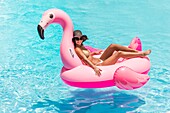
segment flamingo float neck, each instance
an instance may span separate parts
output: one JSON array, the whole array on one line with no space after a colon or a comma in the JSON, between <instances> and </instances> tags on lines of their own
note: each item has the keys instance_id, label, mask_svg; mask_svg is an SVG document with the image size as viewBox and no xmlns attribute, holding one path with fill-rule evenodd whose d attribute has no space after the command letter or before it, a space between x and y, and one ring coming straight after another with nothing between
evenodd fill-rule
<instances>
[{"instance_id":1,"label":"flamingo float neck","mask_svg":"<svg viewBox=\"0 0 170 113\"><path fill-rule=\"evenodd\" d=\"M63 11L58 9L50 9L46 11L45 11L40 22L38 26L38 31L41 38L44 39L44 29L48 27L48 25L52 24L53 23L57 23L61 25L63 29L63 34L61 43L60 48L60 50L61 58L65 68L67 69L71 69L78 66L82 64L80 60L76 54L74 50L74 46L72 42L73 32L73 26L71 18Z\"/></svg>"}]
</instances>

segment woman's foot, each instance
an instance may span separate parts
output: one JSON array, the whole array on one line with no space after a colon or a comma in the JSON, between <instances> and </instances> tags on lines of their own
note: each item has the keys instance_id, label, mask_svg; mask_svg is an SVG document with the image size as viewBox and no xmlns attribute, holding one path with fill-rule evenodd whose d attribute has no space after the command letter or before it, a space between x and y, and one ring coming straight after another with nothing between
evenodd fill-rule
<instances>
[{"instance_id":1,"label":"woman's foot","mask_svg":"<svg viewBox=\"0 0 170 113\"><path fill-rule=\"evenodd\" d=\"M143 51L139 51L140 55L138 55L142 58L143 58L151 53L151 52L150 48L149 50Z\"/></svg>"},{"instance_id":2,"label":"woman's foot","mask_svg":"<svg viewBox=\"0 0 170 113\"><path fill-rule=\"evenodd\" d=\"M149 50L147 50L143 52L143 56L149 55L151 52L150 48Z\"/></svg>"}]
</instances>

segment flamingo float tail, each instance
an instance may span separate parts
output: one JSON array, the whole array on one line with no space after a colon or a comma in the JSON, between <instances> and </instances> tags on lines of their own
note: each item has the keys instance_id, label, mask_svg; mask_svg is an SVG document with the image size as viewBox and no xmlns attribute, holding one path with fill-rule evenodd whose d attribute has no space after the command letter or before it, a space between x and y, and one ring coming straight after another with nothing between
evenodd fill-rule
<instances>
[{"instance_id":1,"label":"flamingo float tail","mask_svg":"<svg viewBox=\"0 0 170 113\"><path fill-rule=\"evenodd\" d=\"M142 44L140 38L136 37L134 38L133 38L129 46L127 47L140 51L142 51Z\"/></svg>"},{"instance_id":2,"label":"flamingo float tail","mask_svg":"<svg viewBox=\"0 0 170 113\"><path fill-rule=\"evenodd\" d=\"M115 84L118 88L122 89L129 90L135 89L141 87L149 80L149 76L146 74L142 74L138 73L127 67L123 66L122 66L118 68L115 72L114 76Z\"/></svg>"}]
</instances>

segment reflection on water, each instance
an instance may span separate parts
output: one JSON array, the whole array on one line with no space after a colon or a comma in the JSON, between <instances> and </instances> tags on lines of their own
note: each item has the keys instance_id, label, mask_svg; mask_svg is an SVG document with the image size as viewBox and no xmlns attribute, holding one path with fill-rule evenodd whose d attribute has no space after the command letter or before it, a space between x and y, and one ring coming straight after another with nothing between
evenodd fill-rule
<instances>
[{"instance_id":1,"label":"reflection on water","mask_svg":"<svg viewBox=\"0 0 170 113\"><path fill-rule=\"evenodd\" d=\"M138 97L134 95L130 95L125 93L113 90L114 89L107 91L97 91L93 89L85 89L87 90L79 91L79 90L71 92L72 96L72 97L61 99L58 101L51 100L47 99L43 99L43 101L35 102L31 108L34 112L35 111L38 109L43 109L47 111L59 112L66 113L88 113L86 112L100 113L104 112L111 113L117 113L115 112L123 113L132 111L136 109L142 105L146 103Z\"/></svg>"}]
</instances>

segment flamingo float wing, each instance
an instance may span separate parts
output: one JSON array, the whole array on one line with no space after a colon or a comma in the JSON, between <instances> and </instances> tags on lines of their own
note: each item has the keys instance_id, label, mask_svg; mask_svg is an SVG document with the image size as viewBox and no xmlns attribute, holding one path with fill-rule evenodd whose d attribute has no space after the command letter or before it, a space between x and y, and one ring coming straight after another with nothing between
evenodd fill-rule
<instances>
[{"instance_id":1,"label":"flamingo float wing","mask_svg":"<svg viewBox=\"0 0 170 113\"><path fill-rule=\"evenodd\" d=\"M123 89L130 90L135 89L141 87L149 80L149 76L146 74L142 74L138 73L131 69L127 67L123 66L121 67L119 67L116 71L114 75L115 84L118 88Z\"/></svg>"}]
</instances>

